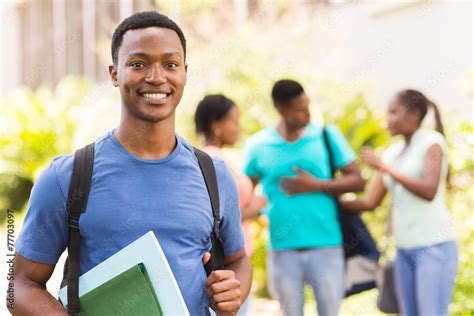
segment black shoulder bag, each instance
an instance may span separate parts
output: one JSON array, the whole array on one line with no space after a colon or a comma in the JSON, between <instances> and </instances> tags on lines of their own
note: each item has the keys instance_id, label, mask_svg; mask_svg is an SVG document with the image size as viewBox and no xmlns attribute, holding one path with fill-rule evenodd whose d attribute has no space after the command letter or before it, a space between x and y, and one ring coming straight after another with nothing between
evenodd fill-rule
<instances>
[{"instance_id":1,"label":"black shoulder bag","mask_svg":"<svg viewBox=\"0 0 474 316\"><path fill-rule=\"evenodd\" d=\"M346 297L355 294L372 289L376 287L376 277L378 261L380 254L371 235L359 214L346 212L338 206L338 210L339 220L343 237L343 245L346 261L346 284L349 284L346 288ZM336 170L334 164L333 155L328 136L327 128L323 126L323 138L327 150L329 163L331 171L332 178L335 177Z\"/></svg>"}]
</instances>

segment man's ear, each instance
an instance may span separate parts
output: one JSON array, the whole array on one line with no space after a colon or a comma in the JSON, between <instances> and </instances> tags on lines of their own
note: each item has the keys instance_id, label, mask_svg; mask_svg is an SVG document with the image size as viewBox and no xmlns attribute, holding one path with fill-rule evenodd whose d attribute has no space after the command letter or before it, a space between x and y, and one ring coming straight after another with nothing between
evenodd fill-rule
<instances>
[{"instance_id":1,"label":"man's ear","mask_svg":"<svg viewBox=\"0 0 474 316\"><path fill-rule=\"evenodd\" d=\"M185 64L185 81L184 85L188 84L187 83L187 74L188 66L189 65Z\"/></svg>"},{"instance_id":2,"label":"man's ear","mask_svg":"<svg viewBox=\"0 0 474 316\"><path fill-rule=\"evenodd\" d=\"M276 104L275 107L277 111L281 116L285 116L286 112L285 110L287 109L285 107L278 104Z\"/></svg>"},{"instance_id":3,"label":"man's ear","mask_svg":"<svg viewBox=\"0 0 474 316\"><path fill-rule=\"evenodd\" d=\"M113 86L118 87L118 82L117 78L118 74L116 67L113 65L109 65L109 72Z\"/></svg>"}]
</instances>

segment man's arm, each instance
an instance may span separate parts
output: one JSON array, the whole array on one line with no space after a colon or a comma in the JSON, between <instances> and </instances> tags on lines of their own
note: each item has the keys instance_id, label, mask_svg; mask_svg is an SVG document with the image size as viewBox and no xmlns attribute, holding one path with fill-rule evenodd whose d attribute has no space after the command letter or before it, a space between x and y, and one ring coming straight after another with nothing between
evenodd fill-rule
<instances>
[{"instance_id":1,"label":"man's arm","mask_svg":"<svg viewBox=\"0 0 474 316\"><path fill-rule=\"evenodd\" d=\"M225 268L234 271L236 279L240 281L241 297L242 304L246 299L250 291L252 280L253 271L252 268L251 263L243 248L235 254L231 256L225 258Z\"/></svg>"},{"instance_id":2,"label":"man's arm","mask_svg":"<svg viewBox=\"0 0 474 316\"><path fill-rule=\"evenodd\" d=\"M230 172L223 163L216 163L216 172L219 183L219 193L222 198L221 201L222 218L220 224L220 232L224 254L224 269L215 271L210 274L205 285L205 290L212 308L216 311L219 316L230 315L236 315L242 303L246 298L250 289L252 276L252 269L249 260L245 254L243 233L241 226L241 212L239 202L239 193L235 182ZM204 263L208 260L210 256L205 256Z\"/></svg>"},{"instance_id":3,"label":"man's arm","mask_svg":"<svg viewBox=\"0 0 474 316\"><path fill-rule=\"evenodd\" d=\"M243 248L231 256L225 257L225 266L224 270L213 271L209 276L206 285L206 292L209 298L211 306L212 306L218 315L235 315L241 305L246 299L250 291L252 280L252 268L249 260ZM204 260L208 261L209 257Z\"/></svg>"},{"instance_id":4,"label":"man's arm","mask_svg":"<svg viewBox=\"0 0 474 316\"><path fill-rule=\"evenodd\" d=\"M14 315L52 315L56 316L63 315L69 315L60 302L51 295L46 289L46 283L49 279L54 271L55 265L44 264L32 261L17 253L15 254L13 287L14 291L14 302L12 307L7 300L8 310Z\"/></svg>"},{"instance_id":5,"label":"man's arm","mask_svg":"<svg viewBox=\"0 0 474 316\"><path fill-rule=\"evenodd\" d=\"M329 181L321 181L320 191L326 192L332 195L338 195L349 192L361 192L364 190L366 182L361 176L359 168L355 162L352 162L340 169L342 177L333 179Z\"/></svg>"},{"instance_id":6,"label":"man's arm","mask_svg":"<svg viewBox=\"0 0 474 316\"><path fill-rule=\"evenodd\" d=\"M280 183L283 190L290 195L314 192L324 192L333 195L338 195L349 192L360 192L364 190L365 185L365 181L361 176L360 171L356 163L352 162L341 168L342 177L325 181L318 179L306 171L295 167L295 171L299 174L293 177L282 177Z\"/></svg>"}]
</instances>

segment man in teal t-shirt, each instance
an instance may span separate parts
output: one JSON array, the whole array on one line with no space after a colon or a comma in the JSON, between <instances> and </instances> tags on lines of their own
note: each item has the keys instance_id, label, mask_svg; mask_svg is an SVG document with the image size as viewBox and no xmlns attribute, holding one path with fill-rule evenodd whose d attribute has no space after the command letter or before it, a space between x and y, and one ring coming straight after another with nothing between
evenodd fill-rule
<instances>
[{"instance_id":1,"label":"man in teal t-shirt","mask_svg":"<svg viewBox=\"0 0 474 316\"><path fill-rule=\"evenodd\" d=\"M344 255L342 247L342 238L334 196L347 192L362 191L365 183L355 162L356 156L347 141L335 126L327 126L327 132L335 168L341 170L342 176L332 180L328 155L323 136L323 127L310 124L309 99L300 84L291 80L280 80L273 87L272 96L275 106L281 117L280 123L275 127L267 128L252 136L247 142L246 151L245 173L253 179L255 185L259 180L269 201L268 213L270 228L272 280L277 297L285 315L303 315L304 297L304 282L311 283L317 303L318 314L326 316L337 315L341 299L344 295Z\"/></svg>"}]
</instances>

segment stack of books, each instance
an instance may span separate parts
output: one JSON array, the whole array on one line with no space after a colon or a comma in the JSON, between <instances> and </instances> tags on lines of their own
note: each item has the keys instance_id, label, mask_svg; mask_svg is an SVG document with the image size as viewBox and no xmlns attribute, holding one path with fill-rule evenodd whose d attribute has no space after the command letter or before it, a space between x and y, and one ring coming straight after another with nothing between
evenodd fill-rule
<instances>
[{"instance_id":1,"label":"stack of books","mask_svg":"<svg viewBox=\"0 0 474 316\"><path fill-rule=\"evenodd\" d=\"M89 316L96 315L104 316L111 315L178 315L188 316L189 314L183 298L170 267L154 233L150 231L106 260L84 274L79 279L79 294L81 306L81 311L79 315ZM59 297L62 303L67 307L67 286L59 290Z\"/></svg>"}]
</instances>

